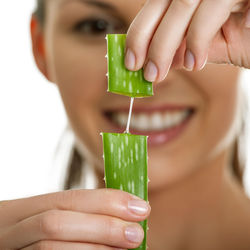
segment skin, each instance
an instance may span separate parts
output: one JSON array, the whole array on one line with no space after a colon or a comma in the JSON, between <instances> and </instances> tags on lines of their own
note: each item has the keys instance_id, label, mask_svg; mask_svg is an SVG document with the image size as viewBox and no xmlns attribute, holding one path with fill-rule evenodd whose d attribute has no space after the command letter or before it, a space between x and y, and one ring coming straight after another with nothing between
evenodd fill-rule
<instances>
[{"instance_id":1,"label":"skin","mask_svg":"<svg viewBox=\"0 0 250 250\"><path fill-rule=\"evenodd\" d=\"M89 190L74 190L10 201L0 202L0 249L23 249L27 250L40 249L128 249L137 247L142 239L143 231L136 222L146 219L150 213L148 243L149 249L166 250L184 250L217 249L224 250L248 249L250 244L248 234L250 226L249 202L243 191L229 171L231 152L238 130L240 90L238 82L239 69L234 66L209 64L202 71L190 72L179 68L183 66L186 47L195 52L189 39L179 36L179 47L168 53L175 57L173 68L161 82L155 85L155 97L136 101L135 106L155 106L166 104L193 106L196 112L190 123L180 136L166 144L149 148L149 177L151 181L149 185L149 198L152 209L151 215L149 205L144 203L145 211L139 214L129 208L132 203L143 204L141 200L122 191L105 189ZM160 36L149 36L152 41L150 47L138 41L148 41L139 34L132 33L140 28L140 19L147 21L157 17L146 9L154 1L130 0L123 1L111 0L101 1L117 9L112 11L76 0L49 0L47 4L45 26L41 26L35 17L32 17L31 30L34 56L39 69L47 78L58 86L72 127L77 136L79 149L93 166L99 179L99 187L103 187L102 143L99 133L103 131L114 131L102 113L114 106L122 108L128 106L128 98L106 92L106 44L103 34L95 36L75 28L78 23L90 16L107 20L116 33L125 33L130 26L127 43L128 48L136 51L138 60L136 67L141 67L144 63L147 55L160 59L159 64L166 69L168 55L163 62L153 47L160 45L165 50L166 41ZM225 60L225 50L213 40L207 60L220 62ZM245 61L244 66L249 68L248 59L242 61L240 49L247 51L247 39L237 37L241 44L233 43L236 49L231 51L235 56L234 64ZM128 226L139 231L138 242L133 244L125 238L125 230ZM243 33L238 28L231 31L249 35L249 31L242 28ZM159 8L168 2L159 1ZM144 35L150 33L150 27L145 24L149 29ZM136 49L142 48L143 54ZM144 4L144 9L137 15ZM176 12L180 17L184 14ZM167 44L175 43L169 40ZM160 31L154 35L164 33ZM136 16L135 22L130 25Z\"/></svg>"},{"instance_id":2,"label":"skin","mask_svg":"<svg viewBox=\"0 0 250 250\"><path fill-rule=\"evenodd\" d=\"M250 50L248 45L250 40L249 28L250 26L249 22L250 10L250 2L246 0L223 0L215 2L207 0L200 0L196 1L190 0L148 0L139 14L138 14L128 32L127 45L127 50L131 51L129 58L127 54L126 65L131 70L135 70L145 65L145 78L151 81L161 81L165 78L172 63L179 66L183 66L189 70L198 70L203 68L207 61L218 63L229 63L248 68L250 61L249 54ZM211 13L213 13L213 17L211 20ZM146 32L144 27L147 27Z\"/></svg>"}]
</instances>

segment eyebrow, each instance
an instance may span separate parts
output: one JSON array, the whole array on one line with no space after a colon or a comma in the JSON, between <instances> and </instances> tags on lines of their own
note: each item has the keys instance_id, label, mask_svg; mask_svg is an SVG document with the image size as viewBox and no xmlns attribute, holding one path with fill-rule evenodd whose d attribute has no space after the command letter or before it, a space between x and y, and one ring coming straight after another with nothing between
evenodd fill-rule
<instances>
[{"instance_id":1,"label":"eyebrow","mask_svg":"<svg viewBox=\"0 0 250 250\"><path fill-rule=\"evenodd\" d=\"M113 11L117 9L112 5L108 3L102 2L104 1L94 0L73 0L90 6L92 6L103 9L111 11L111 10ZM65 1L64 4L67 3L69 3L69 1Z\"/></svg>"}]
</instances>

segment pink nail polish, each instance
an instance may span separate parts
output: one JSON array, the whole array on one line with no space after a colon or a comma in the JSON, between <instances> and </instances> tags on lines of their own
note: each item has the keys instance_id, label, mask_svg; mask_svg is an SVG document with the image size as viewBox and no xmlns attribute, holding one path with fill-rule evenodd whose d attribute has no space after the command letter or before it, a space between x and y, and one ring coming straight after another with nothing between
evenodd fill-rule
<instances>
[{"instance_id":1,"label":"pink nail polish","mask_svg":"<svg viewBox=\"0 0 250 250\"><path fill-rule=\"evenodd\" d=\"M158 70L156 66L153 62L149 60L145 68L144 73L144 77L147 81L152 82L154 82L156 79L158 74Z\"/></svg>"},{"instance_id":2,"label":"pink nail polish","mask_svg":"<svg viewBox=\"0 0 250 250\"><path fill-rule=\"evenodd\" d=\"M246 28L250 28L250 10L249 8L246 15L245 26Z\"/></svg>"},{"instance_id":3,"label":"pink nail polish","mask_svg":"<svg viewBox=\"0 0 250 250\"><path fill-rule=\"evenodd\" d=\"M195 58L192 52L188 49L187 49L185 53L184 63L184 67L189 71L192 71L194 69L195 63Z\"/></svg>"},{"instance_id":4,"label":"pink nail polish","mask_svg":"<svg viewBox=\"0 0 250 250\"><path fill-rule=\"evenodd\" d=\"M133 52L128 48L126 53L125 60L125 64L127 68L127 69L132 70L134 70L135 66L135 56Z\"/></svg>"}]
</instances>

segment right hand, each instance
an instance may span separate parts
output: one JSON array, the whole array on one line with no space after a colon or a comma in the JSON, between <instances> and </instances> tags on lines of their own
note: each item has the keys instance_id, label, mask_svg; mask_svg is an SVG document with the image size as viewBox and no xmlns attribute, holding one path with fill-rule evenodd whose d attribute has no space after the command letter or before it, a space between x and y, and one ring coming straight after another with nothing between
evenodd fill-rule
<instances>
[{"instance_id":1,"label":"right hand","mask_svg":"<svg viewBox=\"0 0 250 250\"><path fill-rule=\"evenodd\" d=\"M150 206L146 203L146 210L140 209L136 210L136 203L144 204L144 201L128 193L119 190L109 189L98 189L94 190L73 190L43 195L10 201L4 201L0 202L0 250L20 249L25 250L49 249L58 250L98 250L125 249L136 248L141 244L144 234L143 230L137 222L144 220L149 216L150 210ZM136 232L138 232L138 236L134 238L135 242L131 241ZM132 229L132 231L126 231L126 229ZM125 237L129 236L130 240Z\"/></svg>"}]
</instances>

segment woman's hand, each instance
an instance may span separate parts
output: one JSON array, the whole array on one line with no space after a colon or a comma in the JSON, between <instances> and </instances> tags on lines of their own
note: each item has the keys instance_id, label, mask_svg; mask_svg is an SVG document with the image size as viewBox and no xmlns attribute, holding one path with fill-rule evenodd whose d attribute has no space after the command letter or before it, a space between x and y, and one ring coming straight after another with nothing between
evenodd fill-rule
<instances>
[{"instance_id":1,"label":"woman's hand","mask_svg":"<svg viewBox=\"0 0 250 250\"><path fill-rule=\"evenodd\" d=\"M201 70L207 62L216 63L228 63L247 68L250 68L250 0L148 0L131 25L128 34L127 39L125 63L128 69L133 70L137 70L144 66L144 72L146 80L158 82L163 80L166 76L170 67L180 68L184 67L189 70Z\"/></svg>"},{"instance_id":2,"label":"woman's hand","mask_svg":"<svg viewBox=\"0 0 250 250\"><path fill-rule=\"evenodd\" d=\"M78 250L103 250L137 248L143 240L143 230L137 222L146 219L150 212L150 208L148 204L140 199L125 192L109 189L100 189L98 190L73 190L10 201L6 201L0 202L0 250L11 249L33 250L38 249L69 250L73 249Z\"/></svg>"}]
</instances>

